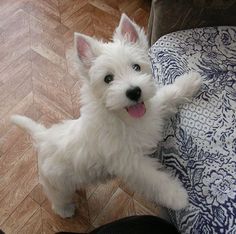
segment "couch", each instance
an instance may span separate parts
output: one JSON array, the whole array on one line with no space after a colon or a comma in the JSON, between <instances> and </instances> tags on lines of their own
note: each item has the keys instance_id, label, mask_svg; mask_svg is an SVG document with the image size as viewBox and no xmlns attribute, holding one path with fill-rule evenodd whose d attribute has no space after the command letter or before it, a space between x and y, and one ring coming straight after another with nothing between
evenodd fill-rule
<instances>
[{"instance_id":1,"label":"couch","mask_svg":"<svg viewBox=\"0 0 236 234\"><path fill-rule=\"evenodd\" d=\"M180 211L168 210L168 218L174 223L181 233L187 234L196 233L202 234L209 233L236 233L236 99L236 6L235 1L187 1L159 1L155 0L152 4L152 11L149 23L149 39L152 46L149 53L153 71L154 78L159 85L163 85L171 83L180 75L193 70L199 72L204 80L201 90L191 102L180 107L178 114L167 121L164 133L164 140L158 146L154 156L159 158L170 172L179 178L189 193L189 207ZM159 24L173 25L168 28ZM212 18L218 12L218 18ZM179 12L184 12L181 16Z\"/></svg>"}]
</instances>

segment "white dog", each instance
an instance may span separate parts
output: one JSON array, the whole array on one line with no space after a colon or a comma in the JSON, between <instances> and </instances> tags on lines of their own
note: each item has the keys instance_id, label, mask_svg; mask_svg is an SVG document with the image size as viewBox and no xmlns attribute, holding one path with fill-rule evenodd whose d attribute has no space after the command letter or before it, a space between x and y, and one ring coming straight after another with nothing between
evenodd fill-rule
<instances>
[{"instance_id":1,"label":"white dog","mask_svg":"<svg viewBox=\"0 0 236 234\"><path fill-rule=\"evenodd\" d=\"M53 210L63 218L72 216L75 211L75 206L72 201L73 194L78 189L90 184L104 181L115 176L119 177L135 190L150 199L172 209L183 209L188 203L187 193L178 180L173 178L167 173L160 169L160 164L147 156L156 149L157 144L162 138L162 131L165 118L176 110L177 106L193 96L199 89L201 85L201 77L195 73L190 73L179 78L173 84L157 89L156 85L153 80L147 51L148 47L146 36L142 30L123 13L112 42L104 43L90 37L77 33L75 35L75 46L78 53L80 71L84 81L81 91L81 115L79 119L65 121L48 129L26 117L14 115L12 121L29 132L34 139L38 152L40 180L48 197L52 203Z\"/></svg>"}]
</instances>

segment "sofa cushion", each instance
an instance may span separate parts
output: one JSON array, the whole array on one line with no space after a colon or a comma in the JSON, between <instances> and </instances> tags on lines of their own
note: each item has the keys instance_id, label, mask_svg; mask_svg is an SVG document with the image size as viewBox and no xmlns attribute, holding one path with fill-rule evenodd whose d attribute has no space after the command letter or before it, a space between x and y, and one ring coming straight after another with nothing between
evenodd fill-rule
<instances>
[{"instance_id":1,"label":"sofa cushion","mask_svg":"<svg viewBox=\"0 0 236 234\"><path fill-rule=\"evenodd\" d=\"M172 83L178 76L192 70L199 72L205 80L201 89L193 101L180 107L180 112L168 121L164 133L164 139L159 146L155 156L160 158L166 166L181 180L188 192L190 204L187 208L177 212L170 211L171 218L181 232L186 234L195 233L236 233L236 27L212 27L194 29L176 32L161 37L150 49L150 55L154 77L161 85Z\"/></svg>"}]
</instances>

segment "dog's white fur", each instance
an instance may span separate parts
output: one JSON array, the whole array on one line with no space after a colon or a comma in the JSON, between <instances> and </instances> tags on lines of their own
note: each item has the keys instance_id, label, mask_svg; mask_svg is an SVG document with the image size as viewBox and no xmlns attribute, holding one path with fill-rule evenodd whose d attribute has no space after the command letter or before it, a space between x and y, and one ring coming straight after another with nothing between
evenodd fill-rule
<instances>
[{"instance_id":1,"label":"dog's white fur","mask_svg":"<svg viewBox=\"0 0 236 234\"><path fill-rule=\"evenodd\" d=\"M84 82L81 92L81 118L74 120L67 120L48 129L26 117L16 115L12 117L12 121L29 132L35 141L38 153L40 180L48 197L51 201L54 211L62 217L71 217L74 213L75 207L72 201L72 196L76 190L90 184L104 181L115 176L120 177L136 191L144 195L149 199L173 209L180 209L185 207L188 202L187 192L181 185L178 180L173 178L167 173L160 169L160 164L155 160L147 156L153 151L161 139L164 120L169 114L175 112L177 106L193 96L200 89L201 79L197 73L190 73L178 78L175 83L158 89L153 81L147 52L148 46L146 37L143 31L123 13L119 26L114 33L113 42L103 43L92 38L81 34L75 33L75 46L78 53L80 69ZM124 107L136 104L125 96L127 89L134 86L140 86L142 93L140 101L145 102L146 112L142 117L136 119L131 117ZM104 77L111 72L114 76L114 80L108 84L104 82ZM132 70L132 64L140 64L141 71Z\"/></svg>"}]
</instances>

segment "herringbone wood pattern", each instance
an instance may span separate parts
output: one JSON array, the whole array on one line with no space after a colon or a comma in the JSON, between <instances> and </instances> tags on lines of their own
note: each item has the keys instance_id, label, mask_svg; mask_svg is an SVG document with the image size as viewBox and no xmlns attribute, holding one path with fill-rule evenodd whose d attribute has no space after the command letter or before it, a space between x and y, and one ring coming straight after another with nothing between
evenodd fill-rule
<instances>
[{"instance_id":1,"label":"herringbone wood pattern","mask_svg":"<svg viewBox=\"0 0 236 234\"><path fill-rule=\"evenodd\" d=\"M0 0L0 7L0 228L8 234L13 233L53 233L57 231L87 231L117 218L135 214L157 214L158 210L155 205L147 202L129 190L121 181L117 180L105 184L89 187L84 191L78 191L77 198L78 210L75 218L63 220L52 212L48 201L45 197L39 184L37 166L37 158L28 135L16 127L10 124L9 117L15 113L26 115L49 126L63 119L79 117L79 96L80 84L76 66L73 62L73 33L76 31L100 38L109 39L118 23L121 12L125 12L139 24L146 27L149 13L149 1L143 0L38 0Z\"/></svg>"}]
</instances>

